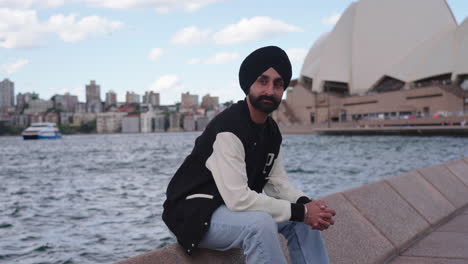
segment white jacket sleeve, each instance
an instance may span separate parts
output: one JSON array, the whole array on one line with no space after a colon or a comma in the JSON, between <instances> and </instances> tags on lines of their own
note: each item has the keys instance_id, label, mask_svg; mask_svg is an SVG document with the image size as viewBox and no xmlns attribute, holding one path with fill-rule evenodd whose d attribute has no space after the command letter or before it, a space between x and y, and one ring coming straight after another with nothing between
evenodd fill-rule
<instances>
[{"instance_id":1,"label":"white jacket sleeve","mask_svg":"<svg viewBox=\"0 0 468 264\"><path fill-rule=\"evenodd\" d=\"M264 192L268 195L279 199L283 199L291 202L292 203L296 203L299 198L303 196L307 196L306 194L292 186L288 179L288 177L284 168L282 151L280 148L279 154L277 158L274 163L273 167L268 178L268 181L264 188Z\"/></svg>"},{"instance_id":2,"label":"white jacket sleeve","mask_svg":"<svg viewBox=\"0 0 468 264\"><path fill-rule=\"evenodd\" d=\"M249 188L245 160L245 153L243 145L239 138L231 132L222 132L217 135L213 147L213 152L206 162L206 167L211 171L217 187L227 207L233 211L263 211L269 213L276 222L282 222L291 219L291 203L285 200L277 199L254 191Z\"/></svg>"}]
</instances>

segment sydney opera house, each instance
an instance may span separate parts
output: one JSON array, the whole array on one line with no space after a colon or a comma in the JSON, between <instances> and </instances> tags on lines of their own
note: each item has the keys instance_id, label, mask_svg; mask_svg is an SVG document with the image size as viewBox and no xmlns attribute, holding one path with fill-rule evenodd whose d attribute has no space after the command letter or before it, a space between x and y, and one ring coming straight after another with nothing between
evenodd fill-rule
<instances>
[{"instance_id":1,"label":"sydney opera house","mask_svg":"<svg viewBox=\"0 0 468 264\"><path fill-rule=\"evenodd\" d=\"M274 116L280 124L297 123L304 124L342 126L356 124L360 122L376 120L387 120L386 122L411 119L423 118L428 123L434 123L435 118L451 116L460 121L464 118L468 121L468 19L458 24L445 0L361 0L351 4L345 11L331 32L322 35L311 47L305 59L298 79L292 82L284 101Z\"/></svg>"}]
</instances>

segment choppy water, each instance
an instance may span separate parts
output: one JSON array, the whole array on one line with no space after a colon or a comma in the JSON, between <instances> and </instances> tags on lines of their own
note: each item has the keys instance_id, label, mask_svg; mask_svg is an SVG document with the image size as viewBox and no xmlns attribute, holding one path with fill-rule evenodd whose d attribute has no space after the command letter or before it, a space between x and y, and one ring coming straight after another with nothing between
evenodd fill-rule
<instances>
[{"instance_id":1,"label":"choppy water","mask_svg":"<svg viewBox=\"0 0 468 264\"><path fill-rule=\"evenodd\" d=\"M64 263L111 263L173 242L161 219L165 189L172 175L192 148L198 133L168 133L164 134L130 134L65 136L62 140L42 141L24 141L18 137L0 137L0 263ZM442 137L343 137L335 137L308 135L285 135L284 140L285 165L292 182L312 197L321 196L406 172L414 169L468 156L468 138Z\"/></svg>"}]
</instances>

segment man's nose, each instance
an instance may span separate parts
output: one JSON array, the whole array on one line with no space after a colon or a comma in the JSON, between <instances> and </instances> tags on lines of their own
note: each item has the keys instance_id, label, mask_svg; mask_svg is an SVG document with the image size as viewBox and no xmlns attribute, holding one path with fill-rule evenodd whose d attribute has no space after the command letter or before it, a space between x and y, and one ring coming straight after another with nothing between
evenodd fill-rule
<instances>
[{"instance_id":1,"label":"man's nose","mask_svg":"<svg viewBox=\"0 0 468 264\"><path fill-rule=\"evenodd\" d=\"M269 82L265 89L265 94L270 96L273 95L274 91L274 86L273 82Z\"/></svg>"}]
</instances>

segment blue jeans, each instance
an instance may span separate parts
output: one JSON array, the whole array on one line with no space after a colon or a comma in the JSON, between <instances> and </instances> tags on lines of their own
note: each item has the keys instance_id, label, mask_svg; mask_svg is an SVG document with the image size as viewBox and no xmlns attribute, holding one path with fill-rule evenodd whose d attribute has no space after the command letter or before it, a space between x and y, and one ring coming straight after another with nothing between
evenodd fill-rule
<instances>
[{"instance_id":1,"label":"blue jeans","mask_svg":"<svg viewBox=\"0 0 468 264\"><path fill-rule=\"evenodd\" d=\"M246 257L246 263L287 263L281 248L278 236L278 232L282 233L288 241L288 250L293 263L328 263L329 261L327 253L320 232L311 228L303 223L289 221L277 224L270 215L264 212L256 211L235 212L231 211L224 204L214 212L211 221L210 228L198 247L222 251L228 250L234 248L240 248Z\"/></svg>"}]
</instances>

